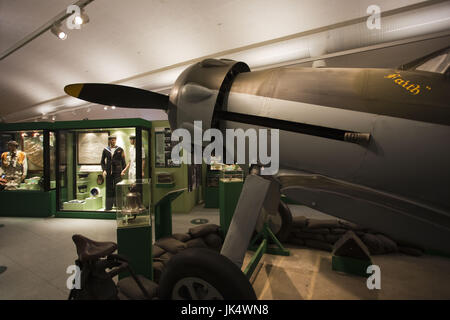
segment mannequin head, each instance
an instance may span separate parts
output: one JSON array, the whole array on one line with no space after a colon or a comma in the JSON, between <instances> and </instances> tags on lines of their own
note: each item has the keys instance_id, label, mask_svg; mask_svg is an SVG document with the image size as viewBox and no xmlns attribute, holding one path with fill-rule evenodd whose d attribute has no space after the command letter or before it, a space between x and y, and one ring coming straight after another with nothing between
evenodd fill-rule
<instances>
[{"instance_id":1,"label":"mannequin head","mask_svg":"<svg viewBox=\"0 0 450 320\"><path fill-rule=\"evenodd\" d=\"M19 144L15 141L9 141L7 144L9 152L16 152L18 145Z\"/></svg>"},{"instance_id":2,"label":"mannequin head","mask_svg":"<svg viewBox=\"0 0 450 320\"><path fill-rule=\"evenodd\" d=\"M136 141L136 137L134 136L130 136L129 139L130 139L130 143L131 145L135 145Z\"/></svg>"},{"instance_id":3,"label":"mannequin head","mask_svg":"<svg viewBox=\"0 0 450 320\"><path fill-rule=\"evenodd\" d=\"M109 137L108 142L109 142L109 146L111 147L115 147L116 145L116 137Z\"/></svg>"}]
</instances>

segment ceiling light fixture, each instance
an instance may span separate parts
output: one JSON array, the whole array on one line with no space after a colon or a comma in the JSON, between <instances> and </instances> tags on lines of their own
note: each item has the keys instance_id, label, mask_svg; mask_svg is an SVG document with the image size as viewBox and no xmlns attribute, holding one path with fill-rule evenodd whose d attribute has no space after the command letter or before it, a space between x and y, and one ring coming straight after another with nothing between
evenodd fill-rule
<instances>
[{"instance_id":1,"label":"ceiling light fixture","mask_svg":"<svg viewBox=\"0 0 450 320\"><path fill-rule=\"evenodd\" d=\"M29 34L9 48L2 52L0 52L0 61L4 59L41 35L47 31L53 29L54 25L61 23L73 14L72 12L68 13L67 12L66 8L51 19L33 32ZM78 0L72 5L75 5L82 9L95 0ZM58 34L54 34L59 38ZM65 38L61 33L60 35ZM87 23L86 21L82 23Z\"/></svg>"},{"instance_id":2,"label":"ceiling light fixture","mask_svg":"<svg viewBox=\"0 0 450 320\"><path fill-rule=\"evenodd\" d=\"M61 40L63 40L67 39L67 33L62 30L61 28L61 24L54 24L52 28L51 27L51 32Z\"/></svg>"},{"instance_id":3,"label":"ceiling light fixture","mask_svg":"<svg viewBox=\"0 0 450 320\"><path fill-rule=\"evenodd\" d=\"M89 18L87 14L86 14L84 9L81 9L80 15L77 15L74 19L74 23L78 25L86 24L89 23Z\"/></svg>"}]
</instances>

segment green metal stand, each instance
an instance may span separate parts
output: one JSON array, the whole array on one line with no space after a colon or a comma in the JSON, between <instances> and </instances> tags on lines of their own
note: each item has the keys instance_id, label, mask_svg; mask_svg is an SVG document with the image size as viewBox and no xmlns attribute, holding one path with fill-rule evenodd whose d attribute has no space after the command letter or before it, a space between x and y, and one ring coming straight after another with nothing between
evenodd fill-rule
<instances>
[{"instance_id":1,"label":"green metal stand","mask_svg":"<svg viewBox=\"0 0 450 320\"><path fill-rule=\"evenodd\" d=\"M186 188L183 189L175 190L168 193L155 204L155 240L172 235L172 208L171 206L172 202L186 190Z\"/></svg>"},{"instance_id":2,"label":"green metal stand","mask_svg":"<svg viewBox=\"0 0 450 320\"><path fill-rule=\"evenodd\" d=\"M219 181L219 200L220 222L220 227L223 233L224 238L227 233L232 219L243 188L243 181L235 181L229 182Z\"/></svg>"},{"instance_id":3,"label":"green metal stand","mask_svg":"<svg viewBox=\"0 0 450 320\"><path fill-rule=\"evenodd\" d=\"M139 274L151 280L153 279L152 250L152 230L151 226L145 226L141 227L118 228L117 233L118 253L126 257L129 262L131 267L136 274ZM124 272L119 275L119 279L129 276L129 274Z\"/></svg>"},{"instance_id":4,"label":"green metal stand","mask_svg":"<svg viewBox=\"0 0 450 320\"><path fill-rule=\"evenodd\" d=\"M267 223L264 223L263 230L250 242L249 250L255 251L255 253L244 271L244 275L245 274L249 280L260 260L265 253L276 255L289 256L290 254L289 250L286 249L276 237L270 229ZM256 246L256 242L262 239L262 241L259 246ZM268 246L271 241L275 246Z\"/></svg>"}]
</instances>

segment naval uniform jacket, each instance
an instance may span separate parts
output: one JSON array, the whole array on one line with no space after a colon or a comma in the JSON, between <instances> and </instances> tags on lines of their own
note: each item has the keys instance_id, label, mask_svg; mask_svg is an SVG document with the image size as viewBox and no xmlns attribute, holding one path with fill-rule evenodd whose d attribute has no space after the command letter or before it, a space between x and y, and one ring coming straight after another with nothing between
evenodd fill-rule
<instances>
[{"instance_id":1,"label":"naval uniform jacket","mask_svg":"<svg viewBox=\"0 0 450 320\"><path fill-rule=\"evenodd\" d=\"M113 154L109 146L104 149L102 154L101 163L102 171L106 171L107 175L120 175L121 171L126 167L125 155L124 151L121 147L117 147Z\"/></svg>"}]
</instances>

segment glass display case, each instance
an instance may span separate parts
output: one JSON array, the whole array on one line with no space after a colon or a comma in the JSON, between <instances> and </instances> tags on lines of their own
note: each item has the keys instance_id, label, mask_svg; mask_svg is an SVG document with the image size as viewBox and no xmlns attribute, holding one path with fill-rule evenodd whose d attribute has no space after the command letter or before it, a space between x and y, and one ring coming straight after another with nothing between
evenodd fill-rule
<instances>
[{"instance_id":1,"label":"glass display case","mask_svg":"<svg viewBox=\"0 0 450 320\"><path fill-rule=\"evenodd\" d=\"M139 179L137 180L123 180L116 185L116 210L117 228L123 228L149 226L151 225L150 209L151 189L150 179Z\"/></svg>"},{"instance_id":2,"label":"glass display case","mask_svg":"<svg viewBox=\"0 0 450 320\"><path fill-rule=\"evenodd\" d=\"M231 164L233 165L223 165L222 168L220 176L220 181L225 182L242 182L244 179L244 173L242 169L239 165L235 164Z\"/></svg>"},{"instance_id":3,"label":"glass display case","mask_svg":"<svg viewBox=\"0 0 450 320\"><path fill-rule=\"evenodd\" d=\"M0 201L3 207L0 211L0 216L45 217L52 216L55 212L54 204L56 191L55 153L56 149L55 140L55 135L50 123L44 122L37 122L33 123L0 123Z\"/></svg>"},{"instance_id":4,"label":"glass display case","mask_svg":"<svg viewBox=\"0 0 450 320\"><path fill-rule=\"evenodd\" d=\"M5 180L0 187L5 190L37 190L42 191L56 188L55 171L51 169L55 159L54 133L47 130L21 130L19 131L2 131L0 134L0 151L1 157L0 176Z\"/></svg>"},{"instance_id":5,"label":"glass display case","mask_svg":"<svg viewBox=\"0 0 450 320\"><path fill-rule=\"evenodd\" d=\"M113 120L73 121L54 124L58 127L57 133L59 150L58 161L59 172L58 205L58 215L63 217L65 212L69 215L78 217L93 216L115 219L116 207L116 185L124 180L131 180L148 179L151 173L149 157L150 147L149 130L151 123L138 119L117 119ZM134 128L132 124L138 125Z\"/></svg>"}]
</instances>

